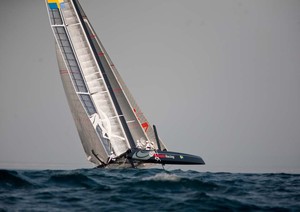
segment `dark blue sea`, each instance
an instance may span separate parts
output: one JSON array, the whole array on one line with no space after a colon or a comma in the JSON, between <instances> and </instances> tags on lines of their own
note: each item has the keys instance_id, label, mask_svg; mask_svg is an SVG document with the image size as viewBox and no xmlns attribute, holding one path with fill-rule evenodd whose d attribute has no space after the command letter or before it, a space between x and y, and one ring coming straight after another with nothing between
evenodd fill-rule
<instances>
[{"instance_id":1,"label":"dark blue sea","mask_svg":"<svg viewBox=\"0 0 300 212\"><path fill-rule=\"evenodd\" d=\"M0 211L181 211L296 211L300 211L300 174L243 174L221 173L205 173L194 171L184 171L180 170L166 171L162 169L80 169L78 170L57 170L31 171L19 170L0 170Z\"/></svg>"}]
</instances>

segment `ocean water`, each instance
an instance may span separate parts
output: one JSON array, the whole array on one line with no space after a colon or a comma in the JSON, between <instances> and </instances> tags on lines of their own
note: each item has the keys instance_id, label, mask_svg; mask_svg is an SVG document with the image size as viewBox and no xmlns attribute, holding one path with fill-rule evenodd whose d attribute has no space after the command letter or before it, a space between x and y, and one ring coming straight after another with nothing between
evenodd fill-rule
<instances>
[{"instance_id":1,"label":"ocean water","mask_svg":"<svg viewBox=\"0 0 300 212\"><path fill-rule=\"evenodd\" d=\"M161 169L80 169L78 170L53 170L35 171L13 170L0 170L0 211L300 211L300 174L244 174L222 173L205 173L194 171L184 171L180 170L166 171Z\"/></svg>"}]
</instances>

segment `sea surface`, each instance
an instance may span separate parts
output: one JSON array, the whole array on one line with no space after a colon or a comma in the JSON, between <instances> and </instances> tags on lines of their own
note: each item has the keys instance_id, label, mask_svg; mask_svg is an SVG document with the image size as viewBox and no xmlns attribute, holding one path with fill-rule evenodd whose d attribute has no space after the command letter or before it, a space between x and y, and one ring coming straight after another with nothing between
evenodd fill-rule
<instances>
[{"instance_id":1,"label":"sea surface","mask_svg":"<svg viewBox=\"0 0 300 212\"><path fill-rule=\"evenodd\" d=\"M79 169L77 170L46 170L42 171L10 170L0 170L0 211L181 211L296 211L300 211L300 174L248 174L216 173L178 170L168 171L161 169Z\"/></svg>"}]
</instances>

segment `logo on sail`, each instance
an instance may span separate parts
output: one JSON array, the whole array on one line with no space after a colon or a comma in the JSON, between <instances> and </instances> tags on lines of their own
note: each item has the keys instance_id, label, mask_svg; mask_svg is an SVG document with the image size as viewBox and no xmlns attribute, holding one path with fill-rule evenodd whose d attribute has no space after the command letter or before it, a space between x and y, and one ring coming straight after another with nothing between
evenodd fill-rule
<instances>
[{"instance_id":1,"label":"logo on sail","mask_svg":"<svg viewBox=\"0 0 300 212\"><path fill-rule=\"evenodd\" d=\"M149 127L149 126L148 122L144 122L142 123L141 124L141 125L145 132L147 132L147 131ZM134 108L133 110L137 117L140 122L140 117L138 116L142 113L140 112L136 112L138 111Z\"/></svg>"},{"instance_id":2,"label":"logo on sail","mask_svg":"<svg viewBox=\"0 0 300 212\"><path fill-rule=\"evenodd\" d=\"M64 8L64 0L48 0L47 3L48 1L48 5L50 9L57 9Z\"/></svg>"}]
</instances>

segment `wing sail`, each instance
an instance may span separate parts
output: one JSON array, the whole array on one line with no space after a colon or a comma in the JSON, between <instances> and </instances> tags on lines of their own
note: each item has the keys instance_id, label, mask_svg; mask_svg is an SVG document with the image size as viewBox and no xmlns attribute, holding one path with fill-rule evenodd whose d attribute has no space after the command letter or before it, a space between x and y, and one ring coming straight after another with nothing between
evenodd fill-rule
<instances>
[{"instance_id":1,"label":"wing sail","mask_svg":"<svg viewBox=\"0 0 300 212\"><path fill-rule=\"evenodd\" d=\"M86 34L74 7L73 2L69 1L64 1L64 5L59 8L50 7L48 3L48 9L50 21L58 48L57 53L61 72L68 76L73 87L65 86L66 94L68 98L70 107L76 112L75 108L84 108L85 114L78 115L72 112L74 120L88 158L98 158L102 161L106 161L110 155L119 156L125 153L130 146L128 137L122 124L122 116L117 109L109 88L93 52ZM70 95L72 88L77 100L73 95L73 100L70 100ZM89 136L86 134L94 134L98 137L93 136ZM68 81L63 77L63 82ZM94 148L100 146L97 151ZM98 143L91 140L98 140Z\"/></svg>"}]
</instances>

